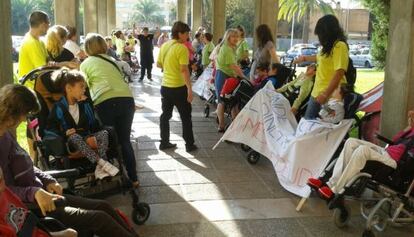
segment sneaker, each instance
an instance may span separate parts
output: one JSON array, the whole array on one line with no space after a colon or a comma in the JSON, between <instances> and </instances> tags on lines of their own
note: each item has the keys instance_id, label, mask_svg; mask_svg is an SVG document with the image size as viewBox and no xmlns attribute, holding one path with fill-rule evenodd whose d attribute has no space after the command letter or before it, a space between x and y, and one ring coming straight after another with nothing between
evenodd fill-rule
<instances>
[{"instance_id":1,"label":"sneaker","mask_svg":"<svg viewBox=\"0 0 414 237\"><path fill-rule=\"evenodd\" d=\"M98 166L101 166L103 170L111 176L115 176L119 171L119 169L115 166L113 165L109 162L102 159L101 158L98 162Z\"/></svg>"},{"instance_id":2,"label":"sneaker","mask_svg":"<svg viewBox=\"0 0 414 237\"><path fill-rule=\"evenodd\" d=\"M309 178L307 182L307 185L311 187L313 189L318 190L321 186L322 188L322 184L323 184L321 180L316 178Z\"/></svg>"},{"instance_id":3,"label":"sneaker","mask_svg":"<svg viewBox=\"0 0 414 237\"><path fill-rule=\"evenodd\" d=\"M169 142L167 143L161 143L159 146L159 150L164 150L174 148L176 148L177 145Z\"/></svg>"},{"instance_id":4,"label":"sneaker","mask_svg":"<svg viewBox=\"0 0 414 237\"><path fill-rule=\"evenodd\" d=\"M94 173L95 174L95 178L98 179L102 179L109 176L111 175L109 174L108 173L104 171L103 167L101 165L97 165Z\"/></svg>"},{"instance_id":5,"label":"sneaker","mask_svg":"<svg viewBox=\"0 0 414 237\"><path fill-rule=\"evenodd\" d=\"M328 186L323 186L325 187L321 187L318 191L322 198L328 200L332 199L334 197L334 193L333 192Z\"/></svg>"},{"instance_id":6,"label":"sneaker","mask_svg":"<svg viewBox=\"0 0 414 237\"><path fill-rule=\"evenodd\" d=\"M148 78L149 81L153 81L153 79L152 78Z\"/></svg>"},{"instance_id":7,"label":"sneaker","mask_svg":"<svg viewBox=\"0 0 414 237\"><path fill-rule=\"evenodd\" d=\"M193 144L191 145L186 145L186 152L191 152L196 150L199 148L195 145Z\"/></svg>"}]
</instances>

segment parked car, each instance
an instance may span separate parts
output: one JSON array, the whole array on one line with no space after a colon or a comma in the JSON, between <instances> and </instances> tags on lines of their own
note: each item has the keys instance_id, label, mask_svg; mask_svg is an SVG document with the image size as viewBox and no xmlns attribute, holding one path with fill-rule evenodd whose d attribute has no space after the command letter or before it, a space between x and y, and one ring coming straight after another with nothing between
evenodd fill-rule
<instances>
[{"instance_id":1,"label":"parked car","mask_svg":"<svg viewBox=\"0 0 414 237\"><path fill-rule=\"evenodd\" d=\"M358 66L362 67L371 68L373 67L373 63L371 54L370 53L370 48L363 48L359 50L351 50L350 53L350 57L353 61L354 66Z\"/></svg>"},{"instance_id":2,"label":"parked car","mask_svg":"<svg viewBox=\"0 0 414 237\"><path fill-rule=\"evenodd\" d=\"M318 48L311 44L297 44L287 51L286 55L284 55L281 59L281 63L285 65L289 65L295 58L301 55L309 56L312 55L316 55L318 51ZM310 62L304 62L298 65L299 66L306 66L312 63Z\"/></svg>"}]
</instances>

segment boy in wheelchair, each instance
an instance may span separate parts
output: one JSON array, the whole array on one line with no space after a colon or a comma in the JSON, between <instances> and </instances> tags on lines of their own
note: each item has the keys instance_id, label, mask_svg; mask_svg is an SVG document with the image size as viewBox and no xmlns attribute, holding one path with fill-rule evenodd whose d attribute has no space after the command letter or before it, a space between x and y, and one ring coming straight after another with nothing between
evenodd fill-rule
<instances>
[{"instance_id":1,"label":"boy in wheelchair","mask_svg":"<svg viewBox=\"0 0 414 237\"><path fill-rule=\"evenodd\" d=\"M114 176L119 172L118 168L108 162L106 154L109 143L109 136L107 130L100 130L98 121L96 121L92 106L87 99L85 95L86 82L83 75L79 72L74 70L63 69L55 72L52 76L55 84L55 88L60 88L63 95L61 99L55 103L49 115L47 127L47 134L51 132L65 138L69 145L73 147L89 160L92 164L96 164L95 177L101 179L109 175Z\"/></svg>"},{"instance_id":2,"label":"boy in wheelchair","mask_svg":"<svg viewBox=\"0 0 414 237\"><path fill-rule=\"evenodd\" d=\"M36 97L30 90L23 86L19 85L7 85L0 89L0 166L4 173L4 179L5 183L11 191L19 197L24 203L36 203L44 216L52 217L56 219L66 226L74 229L79 233L91 235L95 234L102 237L107 236L123 236L132 237L137 235L126 220L108 202L101 200L90 199L64 194L63 193L63 188L56 180L46 173L33 166L33 163L27 152L20 147L15 138L8 130L14 128L26 119L27 114L39 112L40 107ZM65 197L66 207L57 209L54 200Z\"/></svg>"},{"instance_id":3,"label":"boy in wheelchair","mask_svg":"<svg viewBox=\"0 0 414 237\"><path fill-rule=\"evenodd\" d=\"M385 148L376 145L362 140L351 138L347 140L341 153L335 164L331 177L328 182L325 183L326 177L316 178L310 178L308 181L308 185L313 189L318 191L322 198L328 200L332 200L336 194L342 192L348 182L365 167L368 161L376 161L394 169L396 169L407 147L414 139L414 110L408 112L408 127L398 133L393 139L392 144ZM411 150L408 152L414 152L414 149L411 145Z\"/></svg>"}]
</instances>

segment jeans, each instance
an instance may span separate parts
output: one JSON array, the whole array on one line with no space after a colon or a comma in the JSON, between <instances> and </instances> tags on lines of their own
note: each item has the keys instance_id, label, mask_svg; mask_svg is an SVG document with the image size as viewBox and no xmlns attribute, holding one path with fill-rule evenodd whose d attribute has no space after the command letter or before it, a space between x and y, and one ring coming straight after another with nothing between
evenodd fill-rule
<instances>
[{"instance_id":1,"label":"jeans","mask_svg":"<svg viewBox=\"0 0 414 237\"><path fill-rule=\"evenodd\" d=\"M102 200L90 199L68 195L64 195L66 200L65 202L66 206L55 210L55 211L48 213L48 215L58 220L68 228L74 228L81 236L92 233L101 237L123 236L130 237L137 236L134 232L130 230L128 226L111 205L107 202Z\"/></svg>"},{"instance_id":2,"label":"jeans","mask_svg":"<svg viewBox=\"0 0 414 237\"><path fill-rule=\"evenodd\" d=\"M129 177L132 182L137 181L136 164L135 156L134 151L132 147L130 139L131 129L135 111L135 103L133 98L129 97L119 97L106 100L96 106L96 110L99 117L103 124L107 126L111 126L115 129L118 139L118 141L122 149L122 155L126 168Z\"/></svg>"},{"instance_id":3,"label":"jeans","mask_svg":"<svg viewBox=\"0 0 414 237\"><path fill-rule=\"evenodd\" d=\"M321 109L321 105L316 101L314 97L310 97L309 100L306 111L304 117L305 119L310 120L318 118L319 112Z\"/></svg>"},{"instance_id":4,"label":"jeans","mask_svg":"<svg viewBox=\"0 0 414 237\"><path fill-rule=\"evenodd\" d=\"M169 121L172 116L174 106L176 106L180 116L182 122L183 136L187 146L194 145L194 139L192 127L192 121L191 116L192 108L191 103L188 103L187 98L187 88L186 86L175 88L163 87L162 85L161 90L162 113L160 117L160 123L161 143L165 144L169 142L170 134L170 130Z\"/></svg>"},{"instance_id":5,"label":"jeans","mask_svg":"<svg viewBox=\"0 0 414 237\"><path fill-rule=\"evenodd\" d=\"M219 103L222 103L220 96L222 88L223 88L225 81L225 80L230 77L220 70L217 70L216 73L215 79L215 83L216 97Z\"/></svg>"},{"instance_id":6,"label":"jeans","mask_svg":"<svg viewBox=\"0 0 414 237\"><path fill-rule=\"evenodd\" d=\"M145 71L147 71L147 78L150 79L152 78L152 65L148 66L141 65L141 73L140 80L143 80L145 75Z\"/></svg>"}]
</instances>

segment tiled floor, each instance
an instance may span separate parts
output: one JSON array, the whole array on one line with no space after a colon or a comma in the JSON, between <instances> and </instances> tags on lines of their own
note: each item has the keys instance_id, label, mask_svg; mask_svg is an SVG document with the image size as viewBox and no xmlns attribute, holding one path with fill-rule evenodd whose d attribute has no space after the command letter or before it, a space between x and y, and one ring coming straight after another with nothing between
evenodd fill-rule
<instances>
[{"instance_id":1,"label":"tiled floor","mask_svg":"<svg viewBox=\"0 0 414 237\"><path fill-rule=\"evenodd\" d=\"M136 102L144 105L145 109L136 112L133 127L133 137L140 183L140 198L151 205L151 215L145 225L136 227L141 236L279 236L307 236L311 237L334 236L361 236L365 221L359 214L358 206L355 206L351 223L346 229L337 229L332 221L331 214L324 202L312 197L300 212L295 211L299 198L283 189L278 182L271 164L268 160L262 158L257 165L252 166L245 159L246 155L237 144L221 143L215 151L210 148L221 138L216 131L215 118L203 118L203 101L196 97L193 104L193 122L196 144L200 149L192 154L186 153L181 135L181 126L178 114L174 113L171 123L171 141L179 144L176 150L164 152L158 150L159 140L159 131L158 124L161 104L159 91L160 85L160 71L156 72L155 80L151 82L146 81L142 83L134 82L131 87L136 97ZM130 200L121 194L107 198L117 207L130 214ZM379 236L414 236L414 228L389 228Z\"/></svg>"}]
</instances>

